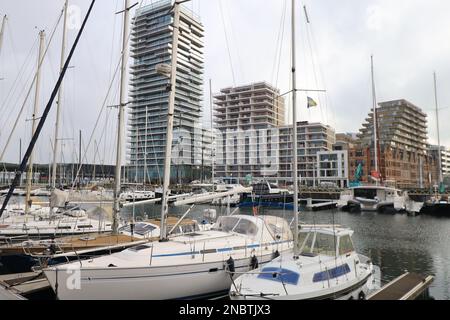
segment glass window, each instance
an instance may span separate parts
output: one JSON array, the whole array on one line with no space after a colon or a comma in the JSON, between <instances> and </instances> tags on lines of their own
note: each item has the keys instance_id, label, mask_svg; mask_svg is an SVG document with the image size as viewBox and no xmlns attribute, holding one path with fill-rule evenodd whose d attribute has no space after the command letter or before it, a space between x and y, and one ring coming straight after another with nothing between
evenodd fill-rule
<instances>
[{"instance_id":1,"label":"glass window","mask_svg":"<svg viewBox=\"0 0 450 320\"><path fill-rule=\"evenodd\" d=\"M237 233L248 235L256 235L257 231L257 227L254 223L250 221L245 219L241 219L234 229L233 231Z\"/></svg>"},{"instance_id":2,"label":"glass window","mask_svg":"<svg viewBox=\"0 0 450 320\"><path fill-rule=\"evenodd\" d=\"M313 250L313 253L318 254L324 255L333 256L335 255L336 241L335 237L332 235L320 233L316 233L316 239Z\"/></svg>"},{"instance_id":3,"label":"glass window","mask_svg":"<svg viewBox=\"0 0 450 320\"><path fill-rule=\"evenodd\" d=\"M298 248L301 249L306 239L310 233L308 232L299 232L298 237Z\"/></svg>"},{"instance_id":4,"label":"glass window","mask_svg":"<svg viewBox=\"0 0 450 320\"><path fill-rule=\"evenodd\" d=\"M222 231L227 232L231 231L235 227L239 220L240 219L235 217L221 216L216 223L216 224L214 227L214 229Z\"/></svg>"},{"instance_id":5,"label":"glass window","mask_svg":"<svg viewBox=\"0 0 450 320\"><path fill-rule=\"evenodd\" d=\"M354 249L353 244L349 235L345 235L345 236L340 237L339 244L339 254L342 255L352 252Z\"/></svg>"},{"instance_id":6,"label":"glass window","mask_svg":"<svg viewBox=\"0 0 450 320\"><path fill-rule=\"evenodd\" d=\"M313 243L314 237L314 233L308 233L307 239L306 239L304 243L303 248L301 248L301 254L307 255L309 254L310 256Z\"/></svg>"}]
</instances>

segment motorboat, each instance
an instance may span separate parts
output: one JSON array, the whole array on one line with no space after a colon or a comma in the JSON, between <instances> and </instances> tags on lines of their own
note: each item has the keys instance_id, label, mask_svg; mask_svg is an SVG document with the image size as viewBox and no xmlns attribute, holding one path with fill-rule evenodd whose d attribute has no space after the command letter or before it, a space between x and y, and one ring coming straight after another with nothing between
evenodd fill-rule
<instances>
[{"instance_id":1,"label":"motorboat","mask_svg":"<svg viewBox=\"0 0 450 320\"><path fill-rule=\"evenodd\" d=\"M218 217L212 228L169 237L167 241L150 241L113 254L82 261L78 261L45 268L43 271L58 299L182 299L207 297L227 294L231 283L237 275L236 271L245 272L259 265L264 265L281 253L292 248L292 233L286 220L275 216L230 215ZM75 290L72 281L74 269L80 274L79 282Z\"/></svg>"},{"instance_id":2,"label":"motorboat","mask_svg":"<svg viewBox=\"0 0 450 320\"><path fill-rule=\"evenodd\" d=\"M422 203L413 201L408 195L407 191L403 191L395 188L378 185L371 185L369 186L360 186L352 187L341 192L339 200L337 202L337 208L346 211L354 212L365 211L375 211L383 213L387 213L406 212L415 214L421 211Z\"/></svg>"},{"instance_id":3,"label":"motorboat","mask_svg":"<svg viewBox=\"0 0 450 320\"><path fill-rule=\"evenodd\" d=\"M450 202L448 198L448 195L447 197L439 195L434 195L427 201L425 201L421 211L419 212L422 214L432 215L437 216L445 216L449 217L450 215Z\"/></svg>"},{"instance_id":4,"label":"motorboat","mask_svg":"<svg viewBox=\"0 0 450 320\"><path fill-rule=\"evenodd\" d=\"M240 201L240 206L244 207L249 206L253 206L272 207L292 209L293 197L293 192L287 189L279 188L278 184L271 183L267 181L262 181L256 183L252 185L252 193L242 193Z\"/></svg>"},{"instance_id":5,"label":"motorboat","mask_svg":"<svg viewBox=\"0 0 450 320\"><path fill-rule=\"evenodd\" d=\"M132 202L133 201L139 201L153 199L155 198L155 192L149 190L147 191L143 191L137 190L135 191L130 191L124 192L120 194L119 199L122 201Z\"/></svg>"},{"instance_id":6,"label":"motorboat","mask_svg":"<svg viewBox=\"0 0 450 320\"><path fill-rule=\"evenodd\" d=\"M304 225L299 229L298 256L295 256L292 250L284 252L278 257L264 266L246 273L235 279L230 288L230 298L234 300L294 300L317 299L364 299L371 291L380 288L380 273L379 268L373 265L369 258L356 253L351 237L354 232L350 229L335 225L324 226Z\"/></svg>"}]
</instances>

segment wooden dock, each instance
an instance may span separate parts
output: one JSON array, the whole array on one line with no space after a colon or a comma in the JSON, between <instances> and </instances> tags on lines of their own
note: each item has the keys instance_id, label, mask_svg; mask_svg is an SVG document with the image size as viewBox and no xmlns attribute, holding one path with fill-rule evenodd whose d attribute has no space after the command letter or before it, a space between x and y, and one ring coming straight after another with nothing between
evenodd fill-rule
<instances>
[{"instance_id":1,"label":"wooden dock","mask_svg":"<svg viewBox=\"0 0 450 320\"><path fill-rule=\"evenodd\" d=\"M377 291L367 296L367 300L413 300L415 299L428 289L434 278L433 276L427 276L427 277L414 273L406 272L389 283Z\"/></svg>"}]
</instances>

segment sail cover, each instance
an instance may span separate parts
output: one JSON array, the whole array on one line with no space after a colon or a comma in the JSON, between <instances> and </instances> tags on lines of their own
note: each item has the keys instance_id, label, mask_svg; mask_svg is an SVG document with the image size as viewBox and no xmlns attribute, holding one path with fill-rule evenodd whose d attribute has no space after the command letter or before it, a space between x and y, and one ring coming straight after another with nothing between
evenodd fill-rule
<instances>
[{"instance_id":1,"label":"sail cover","mask_svg":"<svg viewBox=\"0 0 450 320\"><path fill-rule=\"evenodd\" d=\"M64 191L56 189L52 191L50 195L50 207L65 207L66 203L67 201L68 203L68 193Z\"/></svg>"}]
</instances>

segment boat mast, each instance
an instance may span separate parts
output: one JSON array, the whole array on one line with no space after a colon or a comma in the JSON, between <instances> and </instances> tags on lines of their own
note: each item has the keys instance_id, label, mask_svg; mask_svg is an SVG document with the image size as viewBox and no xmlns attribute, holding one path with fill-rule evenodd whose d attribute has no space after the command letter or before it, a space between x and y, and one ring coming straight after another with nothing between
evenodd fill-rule
<instances>
[{"instance_id":1,"label":"boat mast","mask_svg":"<svg viewBox=\"0 0 450 320\"><path fill-rule=\"evenodd\" d=\"M0 218L3 213L13 193L21 178L22 173L25 172L27 163L35 146L37 140L42 130L44 124L47 118L50 111L60 85L63 79L74 52L87 22L91 12L96 0L92 0L90 6L75 40L70 51L67 59L55 85L52 92L49 100L44 110L37 126L36 131L32 138L19 167L15 174L14 180L11 185L0 209Z\"/></svg>"},{"instance_id":2,"label":"boat mast","mask_svg":"<svg viewBox=\"0 0 450 320\"><path fill-rule=\"evenodd\" d=\"M377 145L378 147L377 126L377 108L376 95L374 77L373 55L371 55L371 75L372 89L373 111L373 120L374 152L375 172L379 173L378 172L378 150ZM376 180L376 184L378 185L378 180Z\"/></svg>"},{"instance_id":3,"label":"boat mast","mask_svg":"<svg viewBox=\"0 0 450 320\"><path fill-rule=\"evenodd\" d=\"M166 222L168 211L168 202L170 178L171 151L173 136L173 124L175 100L176 78L177 57L178 49L179 25L179 15L180 17L179 7L180 3L176 0L175 0L173 6L173 24L172 31L173 29L172 50L171 61L170 82L170 86L168 110L167 123L165 157L163 179L162 202L161 214L160 237L160 241L167 241L167 229Z\"/></svg>"},{"instance_id":4,"label":"boat mast","mask_svg":"<svg viewBox=\"0 0 450 320\"><path fill-rule=\"evenodd\" d=\"M437 96L437 89L436 72L433 73L434 81L434 88L435 102L436 122L437 131L438 147L438 164L439 166L438 170L439 188L443 181L442 173L441 152L440 138L439 121L438 103Z\"/></svg>"},{"instance_id":5,"label":"boat mast","mask_svg":"<svg viewBox=\"0 0 450 320\"><path fill-rule=\"evenodd\" d=\"M211 140L212 138L211 145L212 146L211 153L211 177L212 189L213 193L215 191L214 182L214 176L215 172L214 171L215 149L213 144L214 144L213 122L213 103L212 90L212 86L211 79L209 79L209 84L210 104L210 118L211 124L210 122L211 132Z\"/></svg>"},{"instance_id":6,"label":"boat mast","mask_svg":"<svg viewBox=\"0 0 450 320\"><path fill-rule=\"evenodd\" d=\"M298 257L298 183L297 181L298 177L297 154L297 122L296 99L297 101L296 92L296 69L295 46L295 0L292 0L292 17L291 21L292 35L292 77L292 97L293 119L293 126L292 130L293 134L293 181L294 193L293 197L294 217L294 257Z\"/></svg>"},{"instance_id":7,"label":"boat mast","mask_svg":"<svg viewBox=\"0 0 450 320\"><path fill-rule=\"evenodd\" d=\"M36 117L38 112L39 100L40 80L41 62L43 58L43 53L45 42L45 33L43 30L39 32L40 42L38 60L38 67L37 71L35 93L34 102L34 106L32 118L32 132L31 137L33 137L35 133L36 129ZM34 152L31 153L29 160L27 175L26 199L25 204L25 213L28 214L30 207L30 196L32 180L33 170L33 156Z\"/></svg>"},{"instance_id":8,"label":"boat mast","mask_svg":"<svg viewBox=\"0 0 450 320\"><path fill-rule=\"evenodd\" d=\"M122 152L122 143L124 123L124 108L126 104L125 100L126 98L126 70L128 58L128 48L127 43L129 31L129 0L124 0L123 36L122 43L121 73L120 96L120 101L119 105L117 143L116 165L115 170L115 184L114 191L113 214L113 220L112 229L114 234L117 234L118 230L118 217L120 209L119 206L119 199L121 184L121 174Z\"/></svg>"},{"instance_id":9,"label":"boat mast","mask_svg":"<svg viewBox=\"0 0 450 320\"><path fill-rule=\"evenodd\" d=\"M4 15L2 22L2 24L0 32L0 53L1 53L3 41L4 30L5 28L5 24L7 20L7 15Z\"/></svg>"},{"instance_id":10,"label":"boat mast","mask_svg":"<svg viewBox=\"0 0 450 320\"><path fill-rule=\"evenodd\" d=\"M52 170L52 178L51 187L54 189L56 186L57 162L58 147L59 143L58 144L59 138L59 130L60 112L62 96L62 83L58 92L56 107L56 117L54 137L53 159ZM66 0L64 6L64 17L63 28L62 43L60 65L60 71L61 73L64 66L65 58L65 50L67 29L66 24L67 26L67 18L68 0Z\"/></svg>"}]
</instances>

